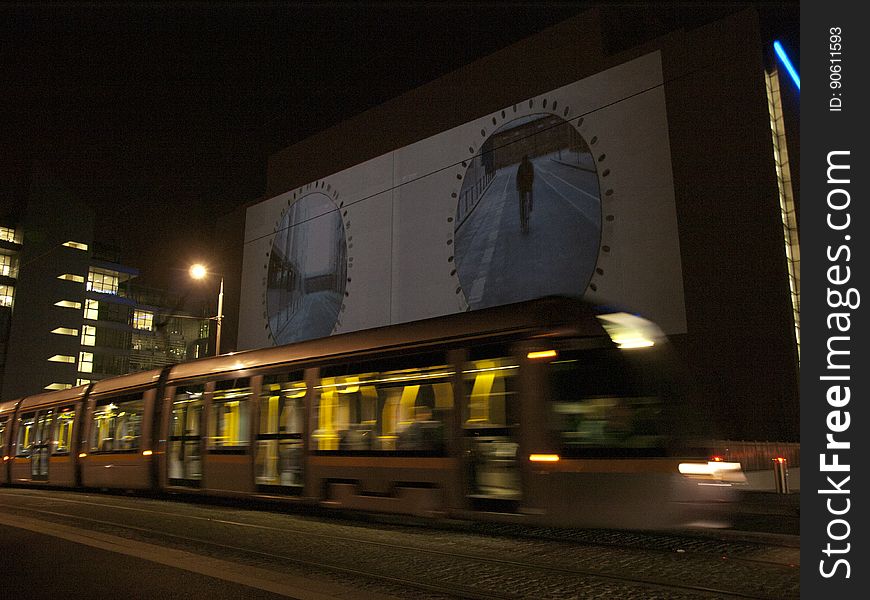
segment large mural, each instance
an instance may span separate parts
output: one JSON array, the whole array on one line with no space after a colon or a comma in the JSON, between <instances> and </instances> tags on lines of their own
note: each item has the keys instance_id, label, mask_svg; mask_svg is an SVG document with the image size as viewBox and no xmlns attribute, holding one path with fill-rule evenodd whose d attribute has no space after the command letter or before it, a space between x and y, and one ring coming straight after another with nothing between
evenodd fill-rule
<instances>
[{"instance_id":1,"label":"large mural","mask_svg":"<svg viewBox=\"0 0 870 600\"><path fill-rule=\"evenodd\" d=\"M685 313L660 55L656 52L498 111L250 207L247 214L239 340L240 349L262 347L554 295L583 296L595 302L619 305L652 317L668 333L685 333Z\"/></svg>"}]
</instances>

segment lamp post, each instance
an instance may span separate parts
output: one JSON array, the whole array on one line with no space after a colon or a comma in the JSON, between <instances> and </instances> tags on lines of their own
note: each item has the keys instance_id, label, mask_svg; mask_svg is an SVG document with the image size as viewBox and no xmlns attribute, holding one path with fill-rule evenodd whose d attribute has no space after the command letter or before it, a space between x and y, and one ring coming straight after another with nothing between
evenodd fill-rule
<instances>
[{"instance_id":1,"label":"lamp post","mask_svg":"<svg viewBox=\"0 0 870 600\"><path fill-rule=\"evenodd\" d=\"M221 331L223 315L222 310L223 306L224 284L224 278L221 276L218 298L217 316L213 318L217 321L216 332L215 355L220 355ZM209 273L207 267L199 262L190 266L189 274L193 279L200 280L204 279Z\"/></svg>"}]
</instances>

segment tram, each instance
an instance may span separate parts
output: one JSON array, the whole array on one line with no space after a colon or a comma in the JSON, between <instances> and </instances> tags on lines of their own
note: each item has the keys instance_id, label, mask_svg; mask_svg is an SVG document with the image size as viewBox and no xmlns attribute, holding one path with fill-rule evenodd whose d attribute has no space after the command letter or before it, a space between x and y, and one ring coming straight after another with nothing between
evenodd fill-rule
<instances>
[{"instance_id":1,"label":"tram","mask_svg":"<svg viewBox=\"0 0 870 600\"><path fill-rule=\"evenodd\" d=\"M348 510L575 527L657 528L679 526L723 509L733 498L743 475L739 464L712 461L687 435L695 418L681 391L664 335L649 321L628 313L603 311L576 299L547 298L257 350L226 354L0 403L0 484L50 487L133 490L275 500Z\"/></svg>"}]
</instances>

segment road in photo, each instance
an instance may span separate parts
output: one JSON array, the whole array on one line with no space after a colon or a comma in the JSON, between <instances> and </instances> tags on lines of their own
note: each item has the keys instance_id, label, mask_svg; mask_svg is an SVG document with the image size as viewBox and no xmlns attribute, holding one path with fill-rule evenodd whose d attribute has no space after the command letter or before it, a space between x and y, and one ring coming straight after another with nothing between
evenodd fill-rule
<instances>
[{"instance_id":1,"label":"road in photo","mask_svg":"<svg viewBox=\"0 0 870 600\"><path fill-rule=\"evenodd\" d=\"M544 154L528 155L534 171L528 233L522 231L520 219L520 197L517 181L519 161L498 166L498 148L493 151L496 158L486 156L469 169L458 209L455 241L457 272L468 303L474 309L510 303L548 295L583 295L596 265L601 235L601 208L598 179L591 156L584 142L574 133L574 141ZM570 138L573 130L567 123L553 128L562 128L561 138ZM516 157L527 149L517 146L511 153ZM536 146L547 145L539 140Z\"/></svg>"},{"instance_id":2,"label":"road in photo","mask_svg":"<svg viewBox=\"0 0 870 600\"><path fill-rule=\"evenodd\" d=\"M338 318L346 282L346 239L340 213L330 198L323 193L314 193L302 197L287 209L272 245L267 275L266 304L270 330L276 344L283 344L330 335Z\"/></svg>"}]
</instances>

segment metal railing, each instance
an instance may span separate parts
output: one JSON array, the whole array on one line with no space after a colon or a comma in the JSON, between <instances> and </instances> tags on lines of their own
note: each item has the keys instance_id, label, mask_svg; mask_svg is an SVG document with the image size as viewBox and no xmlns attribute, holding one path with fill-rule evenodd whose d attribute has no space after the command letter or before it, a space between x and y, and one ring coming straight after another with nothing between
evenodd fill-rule
<instances>
[{"instance_id":1,"label":"metal railing","mask_svg":"<svg viewBox=\"0 0 870 600\"><path fill-rule=\"evenodd\" d=\"M740 462L744 471L763 470L773 469L772 462L775 458L781 457L786 459L790 468L796 468L800 466L800 443L755 441L714 440L710 442L710 447L714 455L720 456L729 461Z\"/></svg>"}]
</instances>

